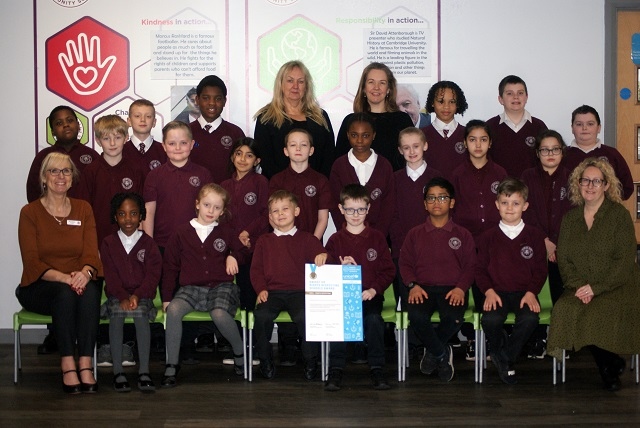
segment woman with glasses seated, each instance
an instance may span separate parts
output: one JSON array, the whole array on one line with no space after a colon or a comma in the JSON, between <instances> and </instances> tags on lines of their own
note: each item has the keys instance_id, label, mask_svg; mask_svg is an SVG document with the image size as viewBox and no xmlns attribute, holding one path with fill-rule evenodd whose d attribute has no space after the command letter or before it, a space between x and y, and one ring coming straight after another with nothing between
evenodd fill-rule
<instances>
[{"instance_id":1,"label":"woman with glasses seated","mask_svg":"<svg viewBox=\"0 0 640 428\"><path fill-rule=\"evenodd\" d=\"M78 175L78 171L68 155L58 152L52 152L44 158L40 169L41 197L22 208L19 219L19 242L23 264L22 278L16 292L19 302L26 310L52 316L52 324L57 338L61 359L63 391L71 394L96 392L98 388L92 369L92 358L96 340L101 292L102 265L99 257L95 221L91 207L87 202L67 197L67 193ZM74 357L76 344L79 360L77 365Z\"/></svg>"},{"instance_id":2,"label":"woman with glasses seated","mask_svg":"<svg viewBox=\"0 0 640 428\"><path fill-rule=\"evenodd\" d=\"M552 314L548 345L548 354L561 359L562 350L578 350L586 346L593 355L606 389L614 392L620 388L619 376L624 372L625 360L618 354L634 354L640 352L640 312L637 307L640 297L640 272L636 263L636 241L633 223L627 210L621 203L621 185L611 165L605 159L589 158L579 164L571 174L569 180L569 198L576 207L566 214L562 222L557 250L557 258L565 290L555 305Z\"/></svg>"}]
</instances>

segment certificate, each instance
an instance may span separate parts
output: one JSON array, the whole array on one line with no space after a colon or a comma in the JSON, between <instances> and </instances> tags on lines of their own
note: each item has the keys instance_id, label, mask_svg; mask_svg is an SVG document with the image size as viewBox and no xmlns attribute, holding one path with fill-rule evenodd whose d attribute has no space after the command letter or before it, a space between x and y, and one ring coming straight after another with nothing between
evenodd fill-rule
<instances>
[{"instance_id":1,"label":"certificate","mask_svg":"<svg viewBox=\"0 0 640 428\"><path fill-rule=\"evenodd\" d=\"M305 264L305 303L306 341L325 342L363 341L362 301L362 280L361 267L357 265L325 265L318 267L313 264Z\"/></svg>"}]
</instances>

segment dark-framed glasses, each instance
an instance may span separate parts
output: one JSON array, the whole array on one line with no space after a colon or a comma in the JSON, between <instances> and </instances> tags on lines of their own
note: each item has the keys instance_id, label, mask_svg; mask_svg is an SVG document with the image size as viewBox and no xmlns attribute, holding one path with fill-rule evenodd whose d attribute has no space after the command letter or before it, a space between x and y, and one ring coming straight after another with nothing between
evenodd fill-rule
<instances>
[{"instance_id":1,"label":"dark-framed glasses","mask_svg":"<svg viewBox=\"0 0 640 428\"><path fill-rule=\"evenodd\" d=\"M445 203L449 200L451 199L450 196L443 195L437 196L429 195L424 199L428 202L426 203L432 204L436 202L437 201L440 203Z\"/></svg>"},{"instance_id":2,"label":"dark-framed glasses","mask_svg":"<svg viewBox=\"0 0 640 428\"><path fill-rule=\"evenodd\" d=\"M579 178L578 183L583 187L588 187L589 185L593 185L593 187L598 188L606 184L606 180L598 178L591 179L585 178Z\"/></svg>"},{"instance_id":3,"label":"dark-framed glasses","mask_svg":"<svg viewBox=\"0 0 640 428\"><path fill-rule=\"evenodd\" d=\"M47 172L53 176L57 176L61 174L65 176L71 176L73 172L71 168L64 168L62 169L55 168L51 169L48 169Z\"/></svg>"},{"instance_id":4,"label":"dark-framed glasses","mask_svg":"<svg viewBox=\"0 0 640 428\"><path fill-rule=\"evenodd\" d=\"M368 212L368 208L364 208L360 207L362 208L343 208L345 214L349 215L353 215L356 213L360 215L364 215Z\"/></svg>"},{"instance_id":5,"label":"dark-framed glasses","mask_svg":"<svg viewBox=\"0 0 640 428\"><path fill-rule=\"evenodd\" d=\"M555 147L550 149L548 148L542 148L538 150L538 153L543 156L556 155L560 154L562 152L562 148L560 147Z\"/></svg>"}]
</instances>

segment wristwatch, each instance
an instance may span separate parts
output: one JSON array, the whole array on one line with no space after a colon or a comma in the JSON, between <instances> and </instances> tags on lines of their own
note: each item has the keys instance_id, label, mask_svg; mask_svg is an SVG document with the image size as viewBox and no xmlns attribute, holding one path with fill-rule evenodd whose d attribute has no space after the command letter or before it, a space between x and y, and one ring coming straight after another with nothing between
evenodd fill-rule
<instances>
[{"instance_id":1,"label":"wristwatch","mask_svg":"<svg viewBox=\"0 0 640 428\"><path fill-rule=\"evenodd\" d=\"M408 283L406 287L409 289L409 290L413 288L417 285L420 285L416 282L412 281L413 282Z\"/></svg>"}]
</instances>

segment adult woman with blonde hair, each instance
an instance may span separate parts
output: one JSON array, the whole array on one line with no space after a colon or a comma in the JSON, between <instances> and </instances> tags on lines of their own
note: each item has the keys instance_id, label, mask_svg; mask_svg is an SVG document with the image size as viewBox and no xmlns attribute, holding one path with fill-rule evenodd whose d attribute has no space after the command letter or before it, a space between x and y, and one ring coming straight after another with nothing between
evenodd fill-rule
<instances>
[{"instance_id":1,"label":"adult woman with blonde hair","mask_svg":"<svg viewBox=\"0 0 640 428\"><path fill-rule=\"evenodd\" d=\"M261 155L261 163L262 173L269 179L277 173L287 168L290 162L284 153L284 144L286 135L292 130L297 128L306 130L312 135L314 152L309 161L312 168L328 177L334 158L334 132L328 115L320 106L315 96L312 76L302 61L288 61L280 67L275 79L272 100L258 111L254 117L256 124L254 134L254 138L258 144Z\"/></svg>"},{"instance_id":2,"label":"adult woman with blonde hair","mask_svg":"<svg viewBox=\"0 0 640 428\"><path fill-rule=\"evenodd\" d=\"M625 360L617 354L634 354L640 352L640 312L637 307L640 300L640 271L636 262L636 241L633 223L627 210L621 203L622 188L611 165L605 159L589 158L579 164L569 176L569 197L575 207L565 215L561 226L557 249L557 258L565 290L553 308L548 344L548 353L558 358L562 357L562 349L577 351L586 346L593 355L606 389L614 392L620 388L620 375L624 371Z\"/></svg>"},{"instance_id":3,"label":"adult woman with blonde hair","mask_svg":"<svg viewBox=\"0 0 640 428\"><path fill-rule=\"evenodd\" d=\"M102 264L99 257L95 221L91 207L86 201L69 198L67 192L78 175L78 171L68 155L60 152L52 152L45 157L40 168L41 197L22 208L20 213L18 231L23 268L22 278L16 290L16 295L21 305L27 310L52 316L52 324L58 343L61 360L63 391L71 394L96 392L98 388L92 369L92 357L96 341L101 291ZM77 366L74 358L76 343L79 360Z\"/></svg>"},{"instance_id":4,"label":"adult woman with blonde hair","mask_svg":"<svg viewBox=\"0 0 640 428\"><path fill-rule=\"evenodd\" d=\"M394 171L405 167L405 163L397 148L399 134L403 129L414 126L412 119L407 113L400 111L396 103L397 83L392 71L385 64L374 62L364 68L356 95L353 102L353 112L345 117L338 133L336 144L336 158L348 153L351 148L347 135L347 126L353 114L365 112L370 114L375 122L376 135L371 146L375 153L383 156L392 164Z\"/></svg>"}]
</instances>

